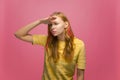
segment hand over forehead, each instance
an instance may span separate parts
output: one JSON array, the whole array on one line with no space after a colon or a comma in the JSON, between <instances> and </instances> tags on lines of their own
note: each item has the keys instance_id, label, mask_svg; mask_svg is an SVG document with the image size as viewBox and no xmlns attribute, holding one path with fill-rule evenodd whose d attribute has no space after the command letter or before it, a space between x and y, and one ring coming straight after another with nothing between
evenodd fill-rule
<instances>
[{"instance_id":1,"label":"hand over forehead","mask_svg":"<svg viewBox=\"0 0 120 80\"><path fill-rule=\"evenodd\" d=\"M55 20L57 18L53 16L50 16L49 20L50 18L50 22L51 21Z\"/></svg>"}]
</instances>

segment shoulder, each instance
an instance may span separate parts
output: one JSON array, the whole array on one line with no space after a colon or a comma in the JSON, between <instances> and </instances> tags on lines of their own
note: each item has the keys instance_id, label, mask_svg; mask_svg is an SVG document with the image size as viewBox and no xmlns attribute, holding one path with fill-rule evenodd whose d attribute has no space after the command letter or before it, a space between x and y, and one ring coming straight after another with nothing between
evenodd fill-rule
<instances>
[{"instance_id":1,"label":"shoulder","mask_svg":"<svg viewBox=\"0 0 120 80\"><path fill-rule=\"evenodd\" d=\"M75 46L80 47L84 47L85 45L84 41L82 39L75 37L74 36L74 41L73 42Z\"/></svg>"},{"instance_id":2,"label":"shoulder","mask_svg":"<svg viewBox=\"0 0 120 80\"><path fill-rule=\"evenodd\" d=\"M47 38L47 35L41 34L34 34L31 36L36 37L43 37Z\"/></svg>"},{"instance_id":3,"label":"shoulder","mask_svg":"<svg viewBox=\"0 0 120 80\"><path fill-rule=\"evenodd\" d=\"M32 34L33 40L33 44L36 44L45 46L47 39L47 35L39 34L34 34L33 36Z\"/></svg>"},{"instance_id":4,"label":"shoulder","mask_svg":"<svg viewBox=\"0 0 120 80\"><path fill-rule=\"evenodd\" d=\"M32 35L33 39L37 39L41 40L42 39L46 40L47 39L47 35L41 34L36 34Z\"/></svg>"}]
</instances>

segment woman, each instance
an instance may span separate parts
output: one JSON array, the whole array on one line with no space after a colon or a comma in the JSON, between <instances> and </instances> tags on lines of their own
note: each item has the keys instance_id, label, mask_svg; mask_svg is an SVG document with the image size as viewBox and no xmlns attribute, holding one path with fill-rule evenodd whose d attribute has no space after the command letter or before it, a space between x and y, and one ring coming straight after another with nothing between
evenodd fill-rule
<instances>
[{"instance_id":1,"label":"woman","mask_svg":"<svg viewBox=\"0 0 120 80\"><path fill-rule=\"evenodd\" d=\"M84 72L86 63L85 50L85 46L83 41L74 36L73 32L72 32L70 24L66 16L61 12L54 12L48 17L43 19L37 20L23 27L17 31L15 32L15 36L19 39L23 40L24 41L32 43L34 45L39 45L44 46L45 50L44 59L44 68L43 73L42 80L73 80L73 76L75 71L75 67L77 66L77 80L84 80ZM39 34L37 35L33 34L29 34L29 30L30 31L34 28L40 24L47 24L48 26L48 35L43 35Z\"/></svg>"}]
</instances>

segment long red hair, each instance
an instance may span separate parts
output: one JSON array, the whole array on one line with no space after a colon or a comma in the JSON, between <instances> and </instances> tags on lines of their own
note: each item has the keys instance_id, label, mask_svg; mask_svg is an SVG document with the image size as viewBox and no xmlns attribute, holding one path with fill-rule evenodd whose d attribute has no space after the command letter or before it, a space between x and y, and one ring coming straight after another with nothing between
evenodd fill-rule
<instances>
[{"instance_id":1,"label":"long red hair","mask_svg":"<svg viewBox=\"0 0 120 80\"><path fill-rule=\"evenodd\" d=\"M63 54L65 60L68 62L71 62L73 58L74 53L73 44L74 35L71 28L70 23L66 16L61 12L55 12L49 16L55 16L53 15L60 17L64 22L68 22L68 26L65 30L65 44L66 42L65 47L63 52L64 56ZM57 36L53 36L51 32L50 31L50 26L48 23L48 36L46 46L46 50L47 52L49 47L49 50L52 52L47 54L49 54L49 58L47 59L53 59L54 62L57 62L59 60L58 47L58 41Z\"/></svg>"}]
</instances>

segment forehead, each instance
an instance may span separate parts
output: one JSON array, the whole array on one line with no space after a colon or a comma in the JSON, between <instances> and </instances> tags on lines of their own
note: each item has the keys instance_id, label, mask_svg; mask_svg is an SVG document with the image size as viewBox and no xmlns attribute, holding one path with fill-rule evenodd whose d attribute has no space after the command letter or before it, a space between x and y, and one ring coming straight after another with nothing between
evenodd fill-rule
<instances>
[{"instance_id":1,"label":"forehead","mask_svg":"<svg viewBox=\"0 0 120 80\"><path fill-rule=\"evenodd\" d=\"M54 18L56 18L51 21L53 22L62 22L64 21L60 18L62 17L56 16L50 16Z\"/></svg>"}]
</instances>

